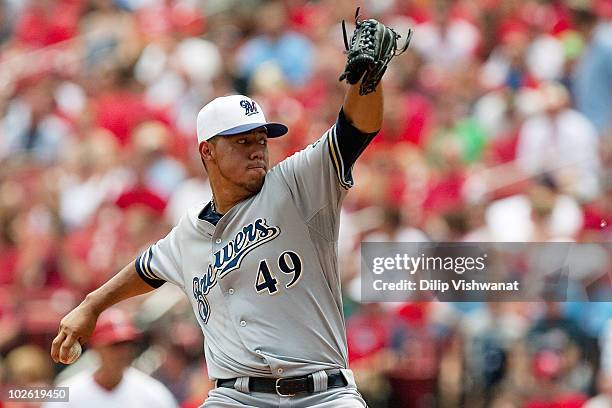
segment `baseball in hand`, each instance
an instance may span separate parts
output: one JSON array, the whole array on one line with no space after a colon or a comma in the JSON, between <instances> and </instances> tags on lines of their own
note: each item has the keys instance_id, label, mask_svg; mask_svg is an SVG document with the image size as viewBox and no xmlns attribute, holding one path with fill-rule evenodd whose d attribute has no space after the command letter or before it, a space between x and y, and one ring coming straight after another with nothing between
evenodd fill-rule
<instances>
[{"instance_id":1,"label":"baseball in hand","mask_svg":"<svg viewBox=\"0 0 612 408\"><path fill-rule=\"evenodd\" d=\"M80 356L82 352L82 348L79 342L75 341L68 352L68 355L66 359L61 361L62 363L67 364L71 364L75 362Z\"/></svg>"}]
</instances>

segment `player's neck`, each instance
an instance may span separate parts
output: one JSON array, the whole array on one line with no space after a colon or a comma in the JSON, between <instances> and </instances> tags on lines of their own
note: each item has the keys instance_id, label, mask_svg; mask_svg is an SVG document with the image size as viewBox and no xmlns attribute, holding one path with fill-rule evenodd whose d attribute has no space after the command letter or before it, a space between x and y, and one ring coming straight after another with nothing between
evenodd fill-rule
<instances>
[{"instance_id":1,"label":"player's neck","mask_svg":"<svg viewBox=\"0 0 612 408\"><path fill-rule=\"evenodd\" d=\"M213 210L217 213L223 215L227 213L232 208L237 204L244 200L245 199L249 197L247 196L244 197L237 200L225 201L221 201L216 198L218 197L213 197Z\"/></svg>"},{"instance_id":2,"label":"player's neck","mask_svg":"<svg viewBox=\"0 0 612 408\"><path fill-rule=\"evenodd\" d=\"M123 371L111 370L105 370L104 367L100 367L94 374L94 379L97 384L101 387L108 391L111 391L117 387L122 380L123 376Z\"/></svg>"},{"instance_id":3,"label":"player's neck","mask_svg":"<svg viewBox=\"0 0 612 408\"><path fill-rule=\"evenodd\" d=\"M213 210L220 214L225 214L232 208L237 204L253 195L252 193L242 190L238 190L232 191L232 189L221 188L217 189L213 188Z\"/></svg>"},{"instance_id":4,"label":"player's neck","mask_svg":"<svg viewBox=\"0 0 612 408\"><path fill-rule=\"evenodd\" d=\"M251 197L257 193L250 190L244 186L236 183L227 178L215 168L211 167L209 170L209 181L213 195L214 208L217 213L224 215L237 204Z\"/></svg>"}]
</instances>

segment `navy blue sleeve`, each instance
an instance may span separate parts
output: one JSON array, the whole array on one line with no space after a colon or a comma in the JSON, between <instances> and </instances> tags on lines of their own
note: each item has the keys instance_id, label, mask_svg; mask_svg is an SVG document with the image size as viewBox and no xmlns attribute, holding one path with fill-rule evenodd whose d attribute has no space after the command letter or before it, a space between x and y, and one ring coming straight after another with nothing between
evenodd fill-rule
<instances>
[{"instance_id":1,"label":"navy blue sleeve","mask_svg":"<svg viewBox=\"0 0 612 408\"><path fill-rule=\"evenodd\" d=\"M348 188L353 185L352 168L357 159L377 134L379 132L365 133L353 126L346 117L342 109L340 110L334 131L331 136L330 151L331 158L338 174L342 175L341 180L343 187Z\"/></svg>"},{"instance_id":2,"label":"navy blue sleeve","mask_svg":"<svg viewBox=\"0 0 612 408\"><path fill-rule=\"evenodd\" d=\"M162 286L166 281L161 279L151 272L150 267L150 263L152 255L152 251L150 247L149 249L139 256L138 257L135 262L136 270L140 277L148 284L154 288L158 288Z\"/></svg>"}]
</instances>

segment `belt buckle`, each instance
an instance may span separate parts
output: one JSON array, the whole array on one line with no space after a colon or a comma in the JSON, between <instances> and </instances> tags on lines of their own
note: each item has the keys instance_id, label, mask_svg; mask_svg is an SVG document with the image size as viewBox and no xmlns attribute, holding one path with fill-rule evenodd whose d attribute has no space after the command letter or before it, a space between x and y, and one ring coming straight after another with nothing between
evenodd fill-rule
<instances>
[{"instance_id":1,"label":"belt buckle","mask_svg":"<svg viewBox=\"0 0 612 408\"><path fill-rule=\"evenodd\" d=\"M282 394L280 390L280 386L281 386L279 382L283 379L282 378L278 378L275 382L275 390L277 394L278 395L282 397L292 397L296 394Z\"/></svg>"}]
</instances>

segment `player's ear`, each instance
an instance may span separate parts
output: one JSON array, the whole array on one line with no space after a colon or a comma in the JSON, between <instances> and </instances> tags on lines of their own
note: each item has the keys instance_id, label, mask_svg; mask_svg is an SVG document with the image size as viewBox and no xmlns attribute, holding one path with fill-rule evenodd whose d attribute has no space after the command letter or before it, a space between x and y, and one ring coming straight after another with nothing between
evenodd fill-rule
<instances>
[{"instance_id":1,"label":"player's ear","mask_svg":"<svg viewBox=\"0 0 612 408\"><path fill-rule=\"evenodd\" d=\"M215 144L210 142L212 141L202 141L199 146L199 150L201 157L204 162L209 161L213 159L213 154L212 150L214 149L213 144Z\"/></svg>"}]
</instances>

